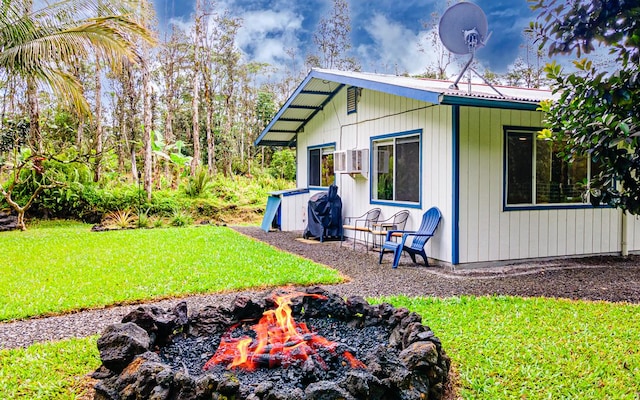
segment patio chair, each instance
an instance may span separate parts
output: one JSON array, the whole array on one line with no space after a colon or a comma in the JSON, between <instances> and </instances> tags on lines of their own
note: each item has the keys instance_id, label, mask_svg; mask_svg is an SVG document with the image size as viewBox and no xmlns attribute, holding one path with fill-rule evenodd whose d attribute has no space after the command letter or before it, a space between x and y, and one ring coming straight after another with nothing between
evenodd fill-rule
<instances>
[{"instance_id":1,"label":"patio chair","mask_svg":"<svg viewBox=\"0 0 640 400\"><path fill-rule=\"evenodd\" d=\"M360 216L354 217L345 217L343 227L341 245L344 238L344 230L353 230L354 232L353 248L355 249L356 234L360 232L367 235L370 234L373 228L373 224L377 222L380 216L381 212L381 208L373 208L364 214ZM366 240L366 235L365 237L365 243L367 243Z\"/></svg>"},{"instance_id":2,"label":"patio chair","mask_svg":"<svg viewBox=\"0 0 640 400\"><path fill-rule=\"evenodd\" d=\"M415 255L419 253L428 268L428 262L426 252L424 248L427 242L434 234L438 226L441 219L441 211L436 207L432 207L424 213L420 227L417 231L388 230L386 239L380 250L379 264L381 264L383 256L386 252L393 252L394 255L392 267L397 268L402 251L406 251L410 255L413 262L416 263ZM400 242L391 241L392 236L397 233L401 233L402 237ZM412 239L411 243L407 245L407 240L410 236Z\"/></svg>"},{"instance_id":3,"label":"patio chair","mask_svg":"<svg viewBox=\"0 0 640 400\"><path fill-rule=\"evenodd\" d=\"M373 229L371 233L373 237L373 248L381 247L384 239L382 238L386 237L387 231L392 230L397 230L401 231L405 229L405 226L410 214L408 210L401 210L387 219L379 221L373 224ZM395 237L399 237L403 236L399 233L396 233ZM380 238L378 246L378 239L376 238Z\"/></svg>"}]
</instances>

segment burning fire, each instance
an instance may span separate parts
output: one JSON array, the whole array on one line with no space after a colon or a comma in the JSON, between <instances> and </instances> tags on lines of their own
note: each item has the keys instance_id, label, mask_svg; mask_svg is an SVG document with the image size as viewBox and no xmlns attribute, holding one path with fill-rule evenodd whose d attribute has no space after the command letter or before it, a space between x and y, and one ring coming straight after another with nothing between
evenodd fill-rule
<instances>
[{"instance_id":1,"label":"burning fire","mask_svg":"<svg viewBox=\"0 0 640 400\"><path fill-rule=\"evenodd\" d=\"M306 360L310 357L323 368L327 368L326 364L318 353L318 349L325 348L334 353L339 344L310 331L305 323L297 323L292 316L291 299L300 296L309 296L326 300L325 296L293 292L275 297L275 301L278 306L275 310L266 310L258 323L252 326L256 334L256 339L247 336L236 338L231 336L233 331L240 324L233 325L222 338L219 347L211 359L204 365L203 369L207 370L218 364L228 364L227 369L240 368L250 371L262 366L271 368L279 366L288 367L294 360ZM367 368L364 364L358 360L349 351L345 351L341 354L350 364L352 368Z\"/></svg>"}]
</instances>

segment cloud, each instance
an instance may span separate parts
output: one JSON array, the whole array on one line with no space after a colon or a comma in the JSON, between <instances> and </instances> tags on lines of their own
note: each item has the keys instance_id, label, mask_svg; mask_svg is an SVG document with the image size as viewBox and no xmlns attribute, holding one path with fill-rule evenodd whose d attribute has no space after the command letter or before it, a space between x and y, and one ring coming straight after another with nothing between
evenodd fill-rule
<instances>
[{"instance_id":1,"label":"cloud","mask_svg":"<svg viewBox=\"0 0 640 400\"><path fill-rule=\"evenodd\" d=\"M287 57L285 53L286 49L292 48L296 49L300 46L298 34L301 29L303 17L290 11L259 10L261 11L255 11L247 12L242 15L242 25L238 32L236 40L237 46L245 52L253 61L264 62L275 65Z\"/></svg>"},{"instance_id":2,"label":"cloud","mask_svg":"<svg viewBox=\"0 0 640 400\"><path fill-rule=\"evenodd\" d=\"M365 24L365 30L372 39L372 43L358 46L356 50L359 56L363 61L363 69L382 73L401 74L407 72L411 74L421 73L432 62L430 52L421 51L420 43L426 43L427 32L415 33L401 24L390 20L384 15L377 13Z\"/></svg>"}]
</instances>

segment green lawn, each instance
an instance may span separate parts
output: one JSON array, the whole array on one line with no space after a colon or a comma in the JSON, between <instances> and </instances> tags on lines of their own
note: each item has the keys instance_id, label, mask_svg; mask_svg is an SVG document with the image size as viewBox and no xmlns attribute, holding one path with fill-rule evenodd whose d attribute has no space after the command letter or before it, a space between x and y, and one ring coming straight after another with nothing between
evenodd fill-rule
<instances>
[{"instance_id":1,"label":"green lawn","mask_svg":"<svg viewBox=\"0 0 640 400\"><path fill-rule=\"evenodd\" d=\"M203 226L183 228L90 232L90 226L81 224L46 224L23 232L4 232L0 234L0 321L148 299L197 293L209 293L239 289L293 284L334 283L342 280L338 272L297 256L286 254L258 241L253 240L225 227Z\"/></svg>"},{"instance_id":2,"label":"green lawn","mask_svg":"<svg viewBox=\"0 0 640 400\"><path fill-rule=\"evenodd\" d=\"M379 300L406 307L421 314L424 322L439 336L459 375L460 381L459 396L465 399L640 399L640 305L585 302L537 298L491 297L470 297L443 299L394 297Z\"/></svg>"},{"instance_id":3,"label":"green lawn","mask_svg":"<svg viewBox=\"0 0 640 400\"><path fill-rule=\"evenodd\" d=\"M76 399L82 396L86 388L86 375L90 373L100 365L99 353L96 346L97 336L89 338L65 340L66 341L41 343L33 345L26 349L0 350L0 399L35 399L49 400Z\"/></svg>"},{"instance_id":4,"label":"green lawn","mask_svg":"<svg viewBox=\"0 0 640 400\"><path fill-rule=\"evenodd\" d=\"M91 233L88 225L56 224L40 226L27 232L0 233L0 319L4 320L158 297L253 287L340 281L339 273L314 263L282 252L221 227L197 227L178 229L135 230ZM465 399L620 399L639 400L640 394L640 305L571 301L554 299L501 297L468 297L444 299L399 297L377 299L417 311L441 339L459 377L458 395ZM100 365L95 337L32 345L26 349L0 350L0 398L73 399L83 396L83 377Z\"/></svg>"}]
</instances>

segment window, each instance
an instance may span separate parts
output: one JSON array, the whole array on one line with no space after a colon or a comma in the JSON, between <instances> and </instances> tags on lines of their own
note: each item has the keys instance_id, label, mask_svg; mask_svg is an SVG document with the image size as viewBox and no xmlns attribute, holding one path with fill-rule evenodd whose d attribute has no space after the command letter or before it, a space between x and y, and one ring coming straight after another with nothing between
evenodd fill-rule
<instances>
[{"instance_id":1,"label":"window","mask_svg":"<svg viewBox=\"0 0 640 400\"><path fill-rule=\"evenodd\" d=\"M582 195L590 176L591 164L586 158L579 159L572 163L567 162L560 154L563 145L552 141L537 138L537 130L508 128L506 132L506 176L505 181L506 205L542 205L583 203Z\"/></svg>"},{"instance_id":2,"label":"window","mask_svg":"<svg viewBox=\"0 0 640 400\"><path fill-rule=\"evenodd\" d=\"M334 181L334 159L333 152L335 151L335 147L334 143L329 145L325 145L310 147L309 150L309 173L308 182L310 186L329 187Z\"/></svg>"},{"instance_id":3,"label":"window","mask_svg":"<svg viewBox=\"0 0 640 400\"><path fill-rule=\"evenodd\" d=\"M413 131L406 133L375 138L372 138L373 158L372 181L372 196L373 200L415 203L420 203L421 173L420 163L421 149L420 143L421 131Z\"/></svg>"}]
</instances>

